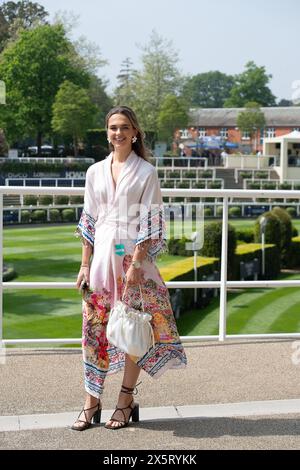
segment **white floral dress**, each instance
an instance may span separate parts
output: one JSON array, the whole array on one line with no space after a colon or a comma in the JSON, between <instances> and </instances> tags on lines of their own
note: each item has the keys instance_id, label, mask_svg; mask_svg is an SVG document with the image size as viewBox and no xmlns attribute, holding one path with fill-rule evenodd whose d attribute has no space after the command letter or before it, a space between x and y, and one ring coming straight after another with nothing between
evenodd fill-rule
<instances>
[{"instance_id":1,"label":"white floral dress","mask_svg":"<svg viewBox=\"0 0 300 470\"><path fill-rule=\"evenodd\" d=\"M84 292L82 304L83 318L83 354L86 391L97 398L102 394L106 375L122 370L125 363L125 353L107 342L106 327L110 310L122 296L124 301L138 309L141 304L139 286L127 288L124 294L126 272L131 262L132 256L136 245L148 240L147 256L142 263L142 281L141 285L145 310L151 313L155 344L142 358L136 359L136 363L153 377L157 378L169 368L178 369L186 366L186 356L180 340L171 306L168 292L155 263L155 257L166 249L165 225L162 199L156 169L149 163L140 157L135 152L131 152L123 166L116 186L113 180L111 171L112 153L103 161L95 163L88 168L86 175L84 206L75 234L81 237L83 243L89 242L93 248L93 254L90 271L90 288Z\"/></svg>"}]
</instances>

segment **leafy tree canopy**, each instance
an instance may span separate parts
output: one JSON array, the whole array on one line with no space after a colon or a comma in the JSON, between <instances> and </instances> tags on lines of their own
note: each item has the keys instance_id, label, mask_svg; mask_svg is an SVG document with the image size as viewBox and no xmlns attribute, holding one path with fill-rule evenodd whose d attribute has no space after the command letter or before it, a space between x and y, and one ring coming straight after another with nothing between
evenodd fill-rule
<instances>
[{"instance_id":1,"label":"leafy tree canopy","mask_svg":"<svg viewBox=\"0 0 300 470\"><path fill-rule=\"evenodd\" d=\"M187 78L183 88L182 95L192 107L215 108L219 108L223 107L225 100L229 98L230 92L236 82L233 76L227 75L218 71L209 71L209 72L198 74L191 77Z\"/></svg>"},{"instance_id":2,"label":"leafy tree canopy","mask_svg":"<svg viewBox=\"0 0 300 470\"><path fill-rule=\"evenodd\" d=\"M161 107L158 117L158 123L159 137L167 141L172 138L176 129L179 128L186 127L188 123L188 119L187 108L182 101L182 100L174 95L167 95L164 100Z\"/></svg>"},{"instance_id":3,"label":"leafy tree canopy","mask_svg":"<svg viewBox=\"0 0 300 470\"><path fill-rule=\"evenodd\" d=\"M237 76L236 83L231 90L229 98L225 101L224 106L227 107L243 107L248 102L255 101L261 106L267 107L270 106L276 106L276 101L275 97L268 86L269 82L273 75L268 75L264 66L258 67L252 60L246 64L246 70L241 74Z\"/></svg>"},{"instance_id":4,"label":"leafy tree canopy","mask_svg":"<svg viewBox=\"0 0 300 470\"><path fill-rule=\"evenodd\" d=\"M79 139L84 137L88 129L93 126L96 109L90 98L87 90L80 87L69 81L64 81L58 91L53 106L53 111L52 126L54 131L63 136L72 136L73 138L75 152L75 156L77 156L78 142Z\"/></svg>"}]
</instances>

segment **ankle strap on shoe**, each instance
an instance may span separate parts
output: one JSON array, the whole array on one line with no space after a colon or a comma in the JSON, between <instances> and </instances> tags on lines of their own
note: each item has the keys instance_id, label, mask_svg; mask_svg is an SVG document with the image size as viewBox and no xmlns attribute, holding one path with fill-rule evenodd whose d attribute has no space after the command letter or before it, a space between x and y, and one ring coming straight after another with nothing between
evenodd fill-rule
<instances>
[{"instance_id":1,"label":"ankle strap on shoe","mask_svg":"<svg viewBox=\"0 0 300 470\"><path fill-rule=\"evenodd\" d=\"M138 393L138 389L136 388L143 382L139 382L134 388L131 388L126 386L122 384L121 388L121 392L124 393L131 395L136 395Z\"/></svg>"}]
</instances>

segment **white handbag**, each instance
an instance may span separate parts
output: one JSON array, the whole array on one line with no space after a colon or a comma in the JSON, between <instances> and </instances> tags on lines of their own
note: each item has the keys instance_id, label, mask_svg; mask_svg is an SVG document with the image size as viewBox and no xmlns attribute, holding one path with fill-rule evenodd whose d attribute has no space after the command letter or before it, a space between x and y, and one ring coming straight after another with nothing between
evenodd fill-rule
<instances>
[{"instance_id":1,"label":"white handbag","mask_svg":"<svg viewBox=\"0 0 300 470\"><path fill-rule=\"evenodd\" d=\"M144 311L144 304L142 295L141 286L139 285L140 292L142 303L142 311L133 308L123 302L122 300L117 302L115 306L110 312L106 333L109 342L124 352L136 357L142 357L147 353L151 346L154 346L154 336L151 324L152 315Z\"/></svg>"}]
</instances>

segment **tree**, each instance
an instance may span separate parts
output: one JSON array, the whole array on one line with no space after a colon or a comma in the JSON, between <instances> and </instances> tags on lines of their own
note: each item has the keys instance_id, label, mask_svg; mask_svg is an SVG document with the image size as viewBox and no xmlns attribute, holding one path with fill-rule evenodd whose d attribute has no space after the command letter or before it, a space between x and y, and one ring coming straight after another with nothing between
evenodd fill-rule
<instances>
[{"instance_id":1,"label":"tree","mask_svg":"<svg viewBox=\"0 0 300 470\"><path fill-rule=\"evenodd\" d=\"M246 70L241 74L237 76L236 83L231 90L229 98L225 101L224 106L227 107L243 107L248 102L255 101L261 106L276 106L276 99L268 86L268 84L273 75L267 75L265 67L257 67L254 62L251 61L246 64Z\"/></svg>"},{"instance_id":2,"label":"tree","mask_svg":"<svg viewBox=\"0 0 300 470\"><path fill-rule=\"evenodd\" d=\"M134 106L135 98L133 82L134 80L135 70L132 68L133 64L130 58L128 57L122 62L120 71L118 77L117 75L118 84L115 90L114 95L114 100L116 105Z\"/></svg>"},{"instance_id":3,"label":"tree","mask_svg":"<svg viewBox=\"0 0 300 470\"><path fill-rule=\"evenodd\" d=\"M51 133L52 106L60 84L67 79L78 85L88 87L89 83L89 75L74 63L74 49L71 43L65 36L64 30L61 25L45 25L21 32L19 39L2 53L0 61L0 75L6 84L6 100L7 104L0 115L0 125L5 130L8 140L16 140L24 136L36 135L39 154L42 141L42 136Z\"/></svg>"},{"instance_id":4,"label":"tree","mask_svg":"<svg viewBox=\"0 0 300 470\"><path fill-rule=\"evenodd\" d=\"M58 91L53 106L52 128L57 133L64 136L72 136L73 140L75 158L78 154L78 143L85 135L88 129L93 126L93 121L96 109L91 100L86 89L81 88L69 81L64 81Z\"/></svg>"},{"instance_id":5,"label":"tree","mask_svg":"<svg viewBox=\"0 0 300 470\"><path fill-rule=\"evenodd\" d=\"M289 107L294 105L293 101L286 99L281 99L278 103L278 107Z\"/></svg>"},{"instance_id":6,"label":"tree","mask_svg":"<svg viewBox=\"0 0 300 470\"><path fill-rule=\"evenodd\" d=\"M177 68L178 60L178 56L177 52L173 50L172 42L167 41L158 35L156 31L153 31L148 44L142 48L143 53L142 58L143 70L135 74L133 85L135 90L135 108L140 121L146 132L150 131L155 135L158 130L158 123L157 121L161 106L166 96L170 94L178 94L180 83L180 76Z\"/></svg>"},{"instance_id":7,"label":"tree","mask_svg":"<svg viewBox=\"0 0 300 470\"><path fill-rule=\"evenodd\" d=\"M113 102L106 92L105 87L106 89L106 83L102 79L97 76L92 74L90 77L89 94L92 103L96 106L95 126L101 128L105 126L105 117L108 112L113 106Z\"/></svg>"},{"instance_id":8,"label":"tree","mask_svg":"<svg viewBox=\"0 0 300 470\"><path fill-rule=\"evenodd\" d=\"M186 107L180 99L174 95L167 95L164 100L160 109L158 117L158 129L160 138L161 138L167 141L173 137L175 130L179 128L186 127L188 123L188 116Z\"/></svg>"},{"instance_id":9,"label":"tree","mask_svg":"<svg viewBox=\"0 0 300 470\"><path fill-rule=\"evenodd\" d=\"M8 148L4 133L3 132L1 128L0 131L0 156L1 156L5 155L8 149Z\"/></svg>"},{"instance_id":10,"label":"tree","mask_svg":"<svg viewBox=\"0 0 300 470\"><path fill-rule=\"evenodd\" d=\"M9 36L9 26L0 7L0 52L4 49L4 45L5 45L7 40Z\"/></svg>"},{"instance_id":11,"label":"tree","mask_svg":"<svg viewBox=\"0 0 300 470\"><path fill-rule=\"evenodd\" d=\"M218 71L209 71L209 72L198 74L191 77L187 78L186 82L183 87L182 95L192 107L215 108L222 108L224 104L225 100L229 98L230 92L235 83L235 79L232 75L227 75Z\"/></svg>"},{"instance_id":12,"label":"tree","mask_svg":"<svg viewBox=\"0 0 300 470\"><path fill-rule=\"evenodd\" d=\"M263 113L260 109L259 103L254 102L246 103L245 110L239 113L237 119L237 124L239 128L242 132L248 132L252 138L257 135L258 130L264 127L265 123L265 118Z\"/></svg>"},{"instance_id":13,"label":"tree","mask_svg":"<svg viewBox=\"0 0 300 470\"><path fill-rule=\"evenodd\" d=\"M49 14L42 5L26 0L22 0L17 2L10 1L4 2L0 9L0 51L4 49L8 39L15 38L18 30L29 29L38 24L47 24L46 18ZM3 30L5 34L1 34Z\"/></svg>"}]
</instances>

